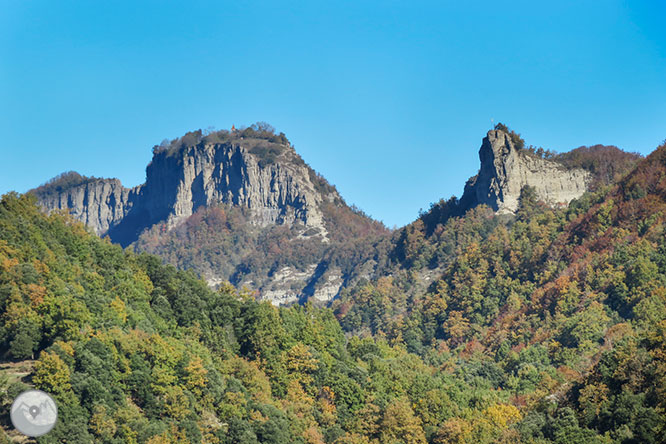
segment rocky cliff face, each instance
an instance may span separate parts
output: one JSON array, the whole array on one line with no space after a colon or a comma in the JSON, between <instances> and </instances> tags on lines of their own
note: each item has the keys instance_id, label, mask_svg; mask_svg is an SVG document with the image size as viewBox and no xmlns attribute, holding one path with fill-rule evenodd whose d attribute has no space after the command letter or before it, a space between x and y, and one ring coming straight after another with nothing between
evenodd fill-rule
<instances>
[{"instance_id":1,"label":"rocky cliff face","mask_svg":"<svg viewBox=\"0 0 666 444\"><path fill-rule=\"evenodd\" d=\"M257 292L257 298L269 300L277 305L311 299L323 304L337 295L344 283L354 278L355 265L344 259L352 234L356 225L367 233L382 236L388 232L381 224L354 212L346 205L335 189L309 167L282 136L246 137L239 132L222 131L213 142L198 134L194 141L186 143L188 135L167 145L154 148L154 156L146 171L146 183L130 189L123 187L118 179L87 178L71 171L32 191L46 210L66 210L101 236L108 235L113 242L162 256L167 261L178 267L194 269L213 286L227 281ZM360 255L350 261L366 262ZM339 263L347 264L345 271L341 270Z\"/></svg>"},{"instance_id":2,"label":"rocky cliff face","mask_svg":"<svg viewBox=\"0 0 666 444\"><path fill-rule=\"evenodd\" d=\"M521 189L526 185L534 188L539 199L551 205L564 205L581 196L589 187L592 181L592 176L588 171L578 168L566 168L559 163L541 158L516 147L508 132L500 130L491 130L483 140L479 153L481 166L478 175L468 181L461 201L467 207L483 204L488 205L500 214L513 213L517 210Z\"/></svg>"},{"instance_id":3,"label":"rocky cliff face","mask_svg":"<svg viewBox=\"0 0 666 444\"><path fill-rule=\"evenodd\" d=\"M39 196L40 203L47 211L66 209L77 219L93 229L97 235L104 235L113 227L121 223L125 216L130 212L140 193L141 187L130 189L124 188L118 179L95 179L86 183L69 188L59 193L54 193L47 195Z\"/></svg>"},{"instance_id":4,"label":"rocky cliff face","mask_svg":"<svg viewBox=\"0 0 666 444\"><path fill-rule=\"evenodd\" d=\"M211 145L192 147L173 156L166 153L157 154L147 169L147 180L144 194L149 212L154 219L169 219L173 223L192 214L199 206L208 206L220 202L247 207L252 211L254 221L260 225L301 223L305 226L321 228L323 223L319 205L322 199L311 182L306 167L295 163L295 153L286 147L281 160L269 165L259 166L260 160L240 145Z\"/></svg>"},{"instance_id":5,"label":"rocky cliff face","mask_svg":"<svg viewBox=\"0 0 666 444\"><path fill-rule=\"evenodd\" d=\"M89 226L100 236L109 235L111 240L126 246L137 240L142 231L162 221L171 229L193 214L198 208L222 203L246 207L250 211L252 223L264 226L272 224L301 224L310 236L319 235L326 240L326 231L320 206L323 200L340 199L334 190L326 194L317 191L309 170L290 146L281 146L279 155L269 163L264 163L261 157L250 152L270 144L262 140L248 140L243 143L205 144L156 152L146 171L146 183L131 189L124 188L118 179L98 179L46 196L40 196L40 202L46 210L69 209L74 217Z\"/></svg>"}]
</instances>

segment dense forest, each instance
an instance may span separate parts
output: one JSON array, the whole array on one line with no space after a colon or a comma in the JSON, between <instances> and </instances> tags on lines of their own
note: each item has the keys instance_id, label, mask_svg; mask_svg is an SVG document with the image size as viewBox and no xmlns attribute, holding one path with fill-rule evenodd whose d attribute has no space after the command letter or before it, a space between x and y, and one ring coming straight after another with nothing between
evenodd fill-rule
<instances>
[{"instance_id":1,"label":"dense forest","mask_svg":"<svg viewBox=\"0 0 666 444\"><path fill-rule=\"evenodd\" d=\"M399 267L375 281L363 280L343 293L330 308L299 306L277 308L227 284L215 292L191 272L181 271L148 254L135 254L97 237L65 214L44 215L31 195L6 194L0 201L0 352L3 356L0 383L3 442L16 435L9 422L8 408L15 396L30 385L55 395L60 417L54 430L37 441L45 443L410 443L660 443L666 438L666 144L655 151L616 184L602 185L562 210L540 204L530 188L523 189L520 208L515 217L498 217L485 207L441 218L424 216L395 235L395 242L385 255ZM207 224L232 227L243 214L213 209L199 215ZM430 287L419 292L417 282L434 273ZM185 227L182 236L213 236Z\"/></svg>"},{"instance_id":2,"label":"dense forest","mask_svg":"<svg viewBox=\"0 0 666 444\"><path fill-rule=\"evenodd\" d=\"M603 187L573 202L567 209L552 209L537 201L531 188L523 189L520 208L515 218L501 218L482 206L459 218L440 214L442 206L432 208L445 222L428 213L402 231L395 253L405 266L394 276L356 286L334 302L335 313L345 331L387 340L470 383L505 395L521 414L513 429L516 442L591 442L654 443L666 441L666 335L666 241L664 219L666 212L666 145L662 145L616 185ZM479 420L471 414L445 420L434 435L425 435L434 442L495 442L474 432ZM418 276L432 268L445 270L423 295L409 291Z\"/></svg>"}]
</instances>

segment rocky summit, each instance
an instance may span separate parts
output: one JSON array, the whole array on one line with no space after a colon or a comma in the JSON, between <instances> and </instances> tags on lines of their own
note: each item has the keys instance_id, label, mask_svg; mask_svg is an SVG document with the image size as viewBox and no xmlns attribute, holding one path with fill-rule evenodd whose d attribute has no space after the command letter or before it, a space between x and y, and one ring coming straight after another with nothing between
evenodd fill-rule
<instances>
[{"instance_id":1,"label":"rocky summit","mask_svg":"<svg viewBox=\"0 0 666 444\"><path fill-rule=\"evenodd\" d=\"M347 206L336 190L302 160L286 137L265 126L254 125L244 130L220 131L208 134L197 131L153 148L153 158L146 170L146 183L130 189L123 187L119 180L85 177L73 172L63 174L32 191L46 210L66 210L101 236L108 236L112 242L141 251L157 254L177 267L193 269L214 286L226 281L255 292L257 297L280 305L310 299L324 303L336 296L344 285L373 273L372 257L373 243L390 233L383 225ZM349 251L368 250L367 254L350 256Z\"/></svg>"},{"instance_id":2,"label":"rocky summit","mask_svg":"<svg viewBox=\"0 0 666 444\"><path fill-rule=\"evenodd\" d=\"M488 132L479 150L480 166L479 173L468 181L461 201L470 206L486 204L500 214L513 213L518 209L521 190L526 186L532 187L540 200L552 206L567 205L570 201L579 197L588 190L593 180L592 174L582 168L567 168L557 161L544 159L523 148L516 146L519 142L508 131L497 129Z\"/></svg>"},{"instance_id":3,"label":"rocky summit","mask_svg":"<svg viewBox=\"0 0 666 444\"><path fill-rule=\"evenodd\" d=\"M108 235L112 241L126 246L137 240L142 231L159 222L165 222L170 229L193 214L198 208L224 203L243 206L250 210L251 222L263 226L271 224L301 224L308 235L317 235L327 239L320 205L322 201L340 199L333 188L327 193L319 193L311 179L312 173L289 144L281 145L260 139L240 138L223 143L202 142L192 146L183 146L178 149L156 149L153 158L146 171L146 183L130 189L123 187L118 179L90 179L56 193L48 193L49 184L35 191L46 210L69 209L75 218L83 222L101 236ZM275 157L268 163L259 153L272 151Z\"/></svg>"}]
</instances>

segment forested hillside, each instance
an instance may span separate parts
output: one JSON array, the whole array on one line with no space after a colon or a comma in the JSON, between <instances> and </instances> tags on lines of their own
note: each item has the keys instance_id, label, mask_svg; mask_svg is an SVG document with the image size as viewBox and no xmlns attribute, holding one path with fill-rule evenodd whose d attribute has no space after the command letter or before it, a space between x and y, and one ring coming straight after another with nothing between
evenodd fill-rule
<instances>
[{"instance_id":1,"label":"forested hillside","mask_svg":"<svg viewBox=\"0 0 666 444\"><path fill-rule=\"evenodd\" d=\"M395 250L405 266L393 276L356 286L334 303L336 314L346 332L369 335L404 345L408 351L425 357L438 356L438 365L474 386L489 387L509 396L511 405L519 407L522 416L514 431L525 442L616 442L631 443L664 442L666 438L666 291L666 242L664 220L666 212L666 144L639 163L638 167L613 187L602 187L574 202L566 209L552 209L538 202L530 188L524 188L516 218L499 218L482 206L461 217L446 216L445 222L429 227L427 216L405 228ZM443 421L433 442L485 442L475 430L477 419L464 415ZM410 291L417 277L430 267L443 267L443 273L424 295Z\"/></svg>"},{"instance_id":2,"label":"forested hillside","mask_svg":"<svg viewBox=\"0 0 666 444\"><path fill-rule=\"evenodd\" d=\"M60 417L57 427L39 442L219 442L223 443L422 442L434 437L445 419L471 414L478 419L478 431L491 440L509 432L508 426L520 418L520 410L509 402L509 395L489 387L470 390L466 382L438 364L437 352L427 359L407 352L402 344L380 338L346 338L331 311L310 306L277 309L268 303L258 303L229 287L215 293L193 275L162 264L156 257L129 253L86 232L82 225L60 214L45 216L30 197L8 194L0 202L0 245L2 328L2 351L5 364L2 383L3 427L9 431L8 408L12 398L29 384L53 394L58 402ZM12 372L21 367L27 374Z\"/></svg>"},{"instance_id":3,"label":"forested hillside","mask_svg":"<svg viewBox=\"0 0 666 444\"><path fill-rule=\"evenodd\" d=\"M666 235L666 144L649 156L617 184L588 193L565 209L553 209L538 202L530 188L524 188L516 216L499 217L483 206L427 229L421 219L408 228L393 254L401 254L400 269L375 281L362 281L335 301L333 310L306 305L279 309L226 285L216 292L192 273L177 270L153 256L126 251L89 233L81 224L60 213L44 214L30 195L6 194L0 202L0 293L2 373L2 426L12 436L7 410L15 395L30 385L54 394L61 416L55 429L38 442L173 443L552 443L657 443L666 441ZM426 292L415 291L418 278L429 271L440 273Z\"/></svg>"}]
</instances>

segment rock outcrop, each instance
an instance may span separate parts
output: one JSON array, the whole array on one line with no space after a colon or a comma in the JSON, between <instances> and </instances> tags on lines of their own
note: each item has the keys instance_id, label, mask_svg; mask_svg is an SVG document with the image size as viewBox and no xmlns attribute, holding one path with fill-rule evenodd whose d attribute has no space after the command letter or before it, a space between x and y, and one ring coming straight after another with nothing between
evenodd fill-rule
<instances>
[{"instance_id":1,"label":"rock outcrop","mask_svg":"<svg viewBox=\"0 0 666 444\"><path fill-rule=\"evenodd\" d=\"M322 214L319 208L322 198L311 181L306 167L291 147L284 147L279 159L270 164L261 165L261 159L240 144L233 144L196 146L181 150L175 155L165 152L157 153L148 167L144 195L146 209L153 220L167 220L173 224L191 215L199 207L222 203L243 206L251 210L254 222L261 225L302 223L306 227L323 228Z\"/></svg>"},{"instance_id":2,"label":"rock outcrop","mask_svg":"<svg viewBox=\"0 0 666 444\"><path fill-rule=\"evenodd\" d=\"M246 132L222 132L207 137L198 132L190 133L170 143L155 147L152 160L147 167L145 184L126 189L118 179L102 179L85 177L73 172L65 173L32 191L47 211L66 210L101 236L108 236L114 243L159 255L175 266L194 269L213 287L227 281L255 292L259 299L269 300L276 305L301 302L312 298L316 303L325 304L337 295L345 282L355 278L353 261L365 263L361 255L346 262L348 266L344 273L335 265L345 253L341 246L348 241L356 224L374 236L389 235L383 225L355 212L345 204L337 191L303 161L283 135L265 134L258 137L246 137ZM203 213L217 206L219 218L202 221ZM205 230L207 237L187 238L188 230ZM236 221L232 232L225 223L225 210ZM212 256L218 259L205 261Z\"/></svg>"},{"instance_id":3,"label":"rock outcrop","mask_svg":"<svg viewBox=\"0 0 666 444\"><path fill-rule=\"evenodd\" d=\"M509 133L502 130L491 130L483 140L479 153L481 163L479 173L467 182L461 202L467 208L481 204L488 205L500 214L513 213L518 209L520 193L523 187L527 185L534 189L539 199L552 206L568 204L572 200L579 197L588 190L593 178L588 171L578 168L566 168L557 162L544 159L516 146Z\"/></svg>"},{"instance_id":4,"label":"rock outcrop","mask_svg":"<svg viewBox=\"0 0 666 444\"><path fill-rule=\"evenodd\" d=\"M175 150L157 151L146 169L146 183L131 189L124 188L118 179L96 179L70 188L58 193L37 193L41 204L46 210L68 209L74 217L89 226L100 236L109 235L111 240L125 246L135 241L143 230L161 222L171 228L193 214L198 208L222 203L249 208L253 223L263 226L274 224L301 224L310 235L319 235L326 239L326 231L320 206L323 199L334 199L340 196L327 196L317 191L309 169L290 146L281 146L279 155L270 164L250 151L270 143L262 140L249 140L244 143L200 144Z\"/></svg>"},{"instance_id":5,"label":"rock outcrop","mask_svg":"<svg viewBox=\"0 0 666 444\"><path fill-rule=\"evenodd\" d=\"M113 227L122 222L126 215L130 212L140 193L141 187L137 187L130 189L125 188L118 179L93 179L82 184L66 189L59 193L51 193L47 195L38 195L40 203L47 211L68 209L74 217L93 229L97 235L104 235Z\"/></svg>"}]
</instances>

